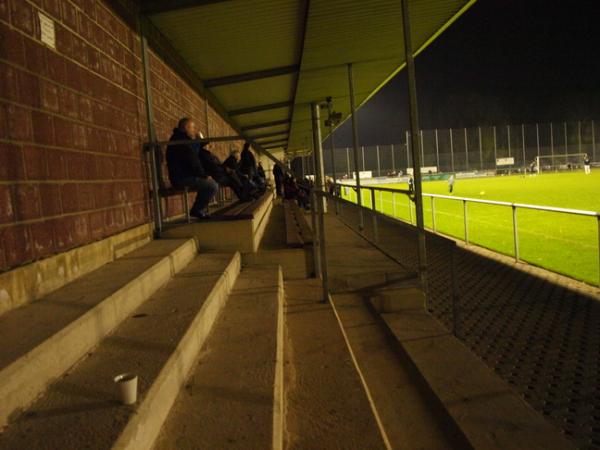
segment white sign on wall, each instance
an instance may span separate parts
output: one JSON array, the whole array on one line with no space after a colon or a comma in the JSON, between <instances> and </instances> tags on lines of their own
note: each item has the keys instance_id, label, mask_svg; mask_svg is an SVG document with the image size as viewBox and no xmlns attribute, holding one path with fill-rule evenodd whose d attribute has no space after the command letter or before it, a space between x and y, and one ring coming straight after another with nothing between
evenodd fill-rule
<instances>
[{"instance_id":1,"label":"white sign on wall","mask_svg":"<svg viewBox=\"0 0 600 450\"><path fill-rule=\"evenodd\" d=\"M514 165L514 157L507 157L505 158L497 158L496 161L496 165L499 166Z\"/></svg>"},{"instance_id":2,"label":"white sign on wall","mask_svg":"<svg viewBox=\"0 0 600 450\"><path fill-rule=\"evenodd\" d=\"M56 48L55 35L55 30L54 21L50 18L43 14L44 13L39 12L39 17L41 34L40 38L43 43L54 49Z\"/></svg>"}]
</instances>

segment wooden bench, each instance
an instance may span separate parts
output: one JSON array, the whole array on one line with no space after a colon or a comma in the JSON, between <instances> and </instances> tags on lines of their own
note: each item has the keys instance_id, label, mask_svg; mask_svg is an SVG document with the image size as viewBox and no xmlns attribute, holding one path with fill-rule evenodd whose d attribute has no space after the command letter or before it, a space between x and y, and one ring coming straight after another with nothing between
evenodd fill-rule
<instances>
[{"instance_id":1,"label":"wooden bench","mask_svg":"<svg viewBox=\"0 0 600 450\"><path fill-rule=\"evenodd\" d=\"M163 232L163 237L174 238L195 238L200 249L216 251L239 251L245 253L257 251L269 218L274 199L274 193L270 188L258 199L248 202L236 202L213 213L210 219L197 221L186 224L178 224L171 226Z\"/></svg>"},{"instance_id":2,"label":"wooden bench","mask_svg":"<svg viewBox=\"0 0 600 450\"><path fill-rule=\"evenodd\" d=\"M284 208L286 231L286 242L289 247L303 247L307 245L312 245L313 240L312 231L307 222L304 214L298 205L294 200L284 200L283 204Z\"/></svg>"}]
</instances>

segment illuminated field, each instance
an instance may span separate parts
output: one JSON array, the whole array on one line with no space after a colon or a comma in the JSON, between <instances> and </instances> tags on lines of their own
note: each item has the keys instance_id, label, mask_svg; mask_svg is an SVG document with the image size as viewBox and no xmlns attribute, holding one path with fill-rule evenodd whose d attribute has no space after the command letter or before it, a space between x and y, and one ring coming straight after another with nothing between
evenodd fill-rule
<instances>
[{"instance_id":1,"label":"illuminated field","mask_svg":"<svg viewBox=\"0 0 600 450\"><path fill-rule=\"evenodd\" d=\"M517 215L520 256L522 260L594 284L598 284L598 220L594 217L584 217L560 213L519 209ZM596 169L592 174L587 176L582 172L554 174L544 174L537 176L510 176L456 180L453 196L595 211L600 211L600 170ZM514 246L511 208L502 206L468 203L468 232L470 242L509 255L514 255ZM435 198L435 221L437 232L464 239L463 201ZM377 210L407 221L414 220L414 206L411 213L406 195L394 194L394 206L391 193L377 193L376 200ZM423 183L424 193L449 195L447 181L432 181ZM431 199L426 197L424 201L425 224L429 229L432 225ZM370 194L366 189L363 193L364 205L370 207ZM406 184L381 185L406 189ZM351 200L356 200L356 193L349 188Z\"/></svg>"}]
</instances>

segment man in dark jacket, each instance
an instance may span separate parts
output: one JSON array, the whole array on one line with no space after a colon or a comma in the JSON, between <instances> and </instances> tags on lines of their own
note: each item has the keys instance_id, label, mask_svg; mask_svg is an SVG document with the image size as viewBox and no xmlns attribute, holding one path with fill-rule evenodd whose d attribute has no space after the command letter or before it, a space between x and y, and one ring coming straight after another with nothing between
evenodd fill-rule
<instances>
[{"instance_id":1,"label":"man in dark jacket","mask_svg":"<svg viewBox=\"0 0 600 450\"><path fill-rule=\"evenodd\" d=\"M243 174L247 176L250 181L257 187L261 190L264 190L265 186L265 180L259 176L256 159L253 153L250 149L250 143L246 142L240 155L240 169Z\"/></svg>"},{"instance_id":2,"label":"man in dark jacket","mask_svg":"<svg viewBox=\"0 0 600 450\"><path fill-rule=\"evenodd\" d=\"M280 164L275 164L273 167L273 174L275 182L277 196L280 197L282 196L283 172L282 168L278 165Z\"/></svg>"},{"instance_id":3,"label":"man in dark jacket","mask_svg":"<svg viewBox=\"0 0 600 450\"><path fill-rule=\"evenodd\" d=\"M193 205L190 211L190 215L202 219L208 218L208 214L204 211L218 190L218 186L214 179L210 178L200 160L196 150L191 144L175 144L167 146L166 156L170 182L174 188L179 189L186 187L197 191L196 197ZM183 118L178 122L178 127L174 129L170 141L179 141L184 140L193 139L197 136L196 123L191 119L187 118Z\"/></svg>"},{"instance_id":4,"label":"man in dark jacket","mask_svg":"<svg viewBox=\"0 0 600 450\"><path fill-rule=\"evenodd\" d=\"M217 157L211 153L207 147L209 143L201 143L199 150L199 158L206 172L222 186L229 187L233 190L239 200L243 202L252 200L257 191L249 182L248 179L240 178L234 170L223 167L221 163Z\"/></svg>"}]
</instances>

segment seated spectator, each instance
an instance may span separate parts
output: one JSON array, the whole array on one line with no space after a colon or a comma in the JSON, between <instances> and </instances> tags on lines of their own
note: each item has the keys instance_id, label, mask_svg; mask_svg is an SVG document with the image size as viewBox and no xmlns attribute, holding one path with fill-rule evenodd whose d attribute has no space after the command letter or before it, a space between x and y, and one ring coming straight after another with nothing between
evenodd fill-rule
<instances>
[{"instance_id":1,"label":"seated spectator","mask_svg":"<svg viewBox=\"0 0 600 450\"><path fill-rule=\"evenodd\" d=\"M205 210L211 200L218 190L218 186L214 179L210 178L199 158L198 154L193 146L189 144L178 144L167 146L166 156L170 181L173 187L177 189L182 189L186 187L197 191L196 197L193 205L190 211L191 216L201 219L205 219L209 217ZM196 137L197 132L195 123L192 119L186 118L182 118L179 122L177 128L174 129L170 141L178 141L192 139Z\"/></svg>"},{"instance_id":2,"label":"seated spectator","mask_svg":"<svg viewBox=\"0 0 600 450\"><path fill-rule=\"evenodd\" d=\"M258 190L253 187L247 180L239 177L235 170L223 167L218 158L209 151L208 147L209 143L204 142L199 145L199 158L206 172L222 186L229 187L233 190L238 199L243 202L252 200L258 194Z\"/></svg>"},{"instance_id":3,"label":"seated spectator","mask_svg":"<svg viewBox=\"0 0 600 450\"><path fill-rule=\"evenodd\" d=\"M240 155L240 169L243 174L247 176L250 181L255 184L256 187L264 192L265 184L264 179L259 176L255 157L253 153L250 149L250 143L246 142Z\"/></svg>"},{"instance_id":4,"label":"seated spectator","mask_svg":"<svg viewBox=\"0 0 600 450\"><path fill-rule=\"evenodd\" d=\"M230 154L228 158L226 158L222 165L223 168L236 172L240 177L242 174L239 163L240 159L240 154L239 149L233 148L230 150Z\"/></svg>"}]
</instances>

